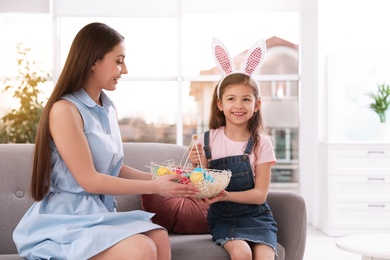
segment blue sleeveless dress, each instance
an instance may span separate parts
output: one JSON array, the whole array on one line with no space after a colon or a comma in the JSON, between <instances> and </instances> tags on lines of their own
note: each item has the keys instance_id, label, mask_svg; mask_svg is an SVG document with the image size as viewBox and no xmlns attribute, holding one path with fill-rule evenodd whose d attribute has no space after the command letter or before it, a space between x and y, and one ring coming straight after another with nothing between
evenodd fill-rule
<instances>
[{"instance_id":1,"label":"blue sleeveless dress","mask_svg":"<svg viewBox=\"0 0 390 260\"><path fill-rule=\"evenodd\" d=\"M208 211L207 218L212 236L213 241L217 244L222 246L227 242L231 240L244 240L249 242L268 245L273 248L276 254L277 238L277 226L267 202L260 205L238 203L226 201L222 201L211 204ZM228 191L244 191L254 188L254 177L251 165L249 159L249 155L254 145L254 138L250 138L243 154L234 156L230 156L218 159L212 160L212 155L210 147L209 130L204 135L204 149L206 157L209 161L207 168L221 170L229 170L233 173L231 179L226 189Z\"/></svg>"},{"instance_id":2,"label":"blue sleeveless dress","mask_svg":"<svg viewBox=\"0 0 390 260\"><path fill-rule=\"evenodd\" d=\"M103 251L129 236L162 227L152 223L150 219L154 214L139 210L128 212L116 212L116 202L113 196L98 194L90 194L84 191L75 180L61 157L54 143L51 142L52 157L51 162L52 167L50 191L42 201L35 202L25 214L14 231L13 238L20 256L29 259L61 259L78 260L87 259ZM82 88L81 90L64 96L63 98L70 101L78 108L84 123L84 131L88 140L96 170L101 173L113 176L118 176L123 160L123 148L115 109L111 100L102 91L101 95L102 107L96 104Z\"/></svg>"}]
</instances>

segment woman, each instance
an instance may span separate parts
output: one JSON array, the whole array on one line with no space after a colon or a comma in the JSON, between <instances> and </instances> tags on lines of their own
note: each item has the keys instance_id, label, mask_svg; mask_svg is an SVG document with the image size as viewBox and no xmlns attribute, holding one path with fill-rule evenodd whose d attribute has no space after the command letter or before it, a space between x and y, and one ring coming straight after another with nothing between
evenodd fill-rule
<instances>
[{"instance_id":1,"label":"woman","mask_svg":"<svg viewBox=\"0 0 390 260\"><path fill-rule=\"evenodd\" d=\"M128 72L125 63L125 49L124 38L116 31L103 23L91 23L82 28L74 39L62 72L44 110L40 121L36 140L31 187L32 196L36 201L21 220L14 232L14 240L20 255L29 259L171 259L169 239L166 230L150 221L153 214L142 211L116 213L114 195L157 193L166 196L193 196L197 192L192 186L172 182L181 177L171 175L152 180L151 175L134 169L123 164L123 149L114 105L103 90L113 91L122 75Z\"/></svg>"}]
</instances>

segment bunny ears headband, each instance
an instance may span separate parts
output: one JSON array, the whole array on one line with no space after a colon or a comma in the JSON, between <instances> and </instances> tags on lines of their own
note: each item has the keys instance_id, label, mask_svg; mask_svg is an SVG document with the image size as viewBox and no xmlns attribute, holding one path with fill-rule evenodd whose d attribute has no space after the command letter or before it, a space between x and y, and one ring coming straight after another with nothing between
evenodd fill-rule
<instances>
[{"instance_id":1,"label":"bunny ears headband","mask_svg":"<svg viewBox=\"0 0 390 260\"><path fill-rule=\"evenodd\" d=\"M226 47L218 39L214 38L212 40L212 52L217 65L223 74L222 78L219 82L217 88L217 95L220 99L220 88L221 84L227 76L234 74L239 73L249 76L250 78L251 85L257 88L259 94L260 92L259 85L251 76L256 69L262 62L264 58L266 50L266 45L264 40L260 40L255 43L247 52L244 64L244 69L241 71L235 71L235 67L232 59Z\"/></svg>"}]
</instances>

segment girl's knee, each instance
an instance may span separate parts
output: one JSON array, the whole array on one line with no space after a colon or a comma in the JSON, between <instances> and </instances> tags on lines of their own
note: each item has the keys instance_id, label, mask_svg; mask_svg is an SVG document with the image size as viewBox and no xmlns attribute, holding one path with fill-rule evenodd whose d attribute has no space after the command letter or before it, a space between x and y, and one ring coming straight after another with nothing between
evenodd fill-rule
<instances>
[{"instance_id":1,"label":"girl's knee","mask_svg":"<svg viewBox=\"0 0 390 260\"><path fill-rule=\"evenodd\" d=\"M252 259L252 251L250 247L246 241L238 240L233 240L225 243L224 247L228 252L232 260L245 260Z\"/></svg>"},{"instance_id":2,"label":"girl's knee","mask_svg":"<svg viewBox=\"0 0 390 260\"><path fill-rule=\"evenodd\" d=\"M275 252L273 248L267 245L261 244L255 244L253 247L253 251L254 257L253 259L271 260L275 259Z\"/></svg>"}]
</instances>

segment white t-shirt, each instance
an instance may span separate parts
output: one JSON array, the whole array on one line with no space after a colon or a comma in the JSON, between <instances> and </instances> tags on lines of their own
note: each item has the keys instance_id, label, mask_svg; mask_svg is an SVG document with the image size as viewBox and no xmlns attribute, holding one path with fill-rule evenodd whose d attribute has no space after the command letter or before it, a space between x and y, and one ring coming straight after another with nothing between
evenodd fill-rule
<instances>
[{"instance_id":1,"label":"white t-shirt","mask_svg":"<svg viewBox=\"0 0 390 260\"><path fill-rule=\"evenodd\" d=\"M233 156L240 155L244 154L248 141L240 142L231 140L225 135L224 130L225 127L221 127L217 129L211 129L209 135L209 144L212 156L211 160L214 160L229 156ZM267 163L271 162L272 164L276 164L276 159L272 142L270 136L260 133L260 144L257 148L257 153L258 157L255 162L255 154L253 150L249 156L250 161L252 168L253 173L255 174L254 170L255 166L263 163ZM205 154L203 149L204 145L204 133L198 136L198 143L202 143L202 153Z\"/></svg>"}]
</instances>

